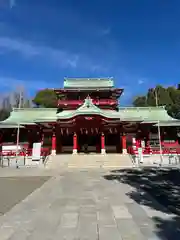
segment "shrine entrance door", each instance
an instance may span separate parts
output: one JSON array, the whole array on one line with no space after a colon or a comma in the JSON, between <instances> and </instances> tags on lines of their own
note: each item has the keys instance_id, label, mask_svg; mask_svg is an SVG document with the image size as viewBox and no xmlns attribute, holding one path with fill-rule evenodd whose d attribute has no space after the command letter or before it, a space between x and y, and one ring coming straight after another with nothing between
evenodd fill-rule
<instances>
[{"instance_id":1,"label":"shrine entrance door","mask_svg":"<svg viewBox=\"0 0 180 240\"><path fill-rule=\"evenodd\" d=\"M101 147L100 139L100 135L98 134L90 135L83 133L82 134L78 134L78 152L81 153L87 154L96 153L100 153L100 145Z\"/></svg>"}]
</instances>

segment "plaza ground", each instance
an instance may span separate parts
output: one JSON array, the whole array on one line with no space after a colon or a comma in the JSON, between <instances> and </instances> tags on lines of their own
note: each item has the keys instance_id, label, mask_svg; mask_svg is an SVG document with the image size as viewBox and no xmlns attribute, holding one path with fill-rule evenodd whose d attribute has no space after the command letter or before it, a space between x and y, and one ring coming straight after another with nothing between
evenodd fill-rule
<instances>
[{"instance_id":1,"label":"plaza ground","mask_svg":"<svg viewBox=\"0 0 180 240\"><path fill-rule=\"evenodd\" d=\"M178 179L179 174L179 169L164 169L144 168L140 171L136 169L105 170L96 168L83 170L71 169L55 171L49 171L42 169L0 169L0 189L2 198L0 203L2 206L7 204L6 209L1 207L1 211L6 214L0 216L0 240L33 240L37 239L50 240L62 239L71 240L84 239L114 240L118 239L129 240L176 239L180 239L179 222L178 212L173 212L163 205L167 202L158 202L157 191L153 196L153 191L147 187L160 181L170 178L168 181L175 181L174 185L179 186ZM172 182L170 190L177 194L176 190ZM176 176L173 179L172 175Z\"/></svg>"},{"instance_id":2,"label":"plaza ground","mask_svg":"<svg viewBox=\"0 0 180 240\"><path fill-rule=\"evenodd\" d=\"M43 176L33 176L29 177L29 176L24 177L18 176L14 176L10 177L1 177L0 180L0 215L2 215L11 209L14 205L18 203L30 194L37 188L41 187L43 183L49 179L49 177Z\"/></svg>"}]
</instances>

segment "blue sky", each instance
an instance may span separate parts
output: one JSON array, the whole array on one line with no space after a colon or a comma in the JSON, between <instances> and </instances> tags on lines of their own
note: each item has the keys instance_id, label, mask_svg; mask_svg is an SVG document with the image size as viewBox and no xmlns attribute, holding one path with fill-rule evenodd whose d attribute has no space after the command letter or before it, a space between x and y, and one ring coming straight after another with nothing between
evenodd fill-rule
<instances>
[{"instance_id":1,"label":"blue sky","mask_svg":"<svg viewBox=\"0 0 180 240\"><path fill-rule=\"evenodd\" d=\"M180 0L174 0L61 0L0 0L0 85L1 91L8 91L14 88L18 85L24 85L31 95L39 89L47 87L62 87L64 77L114 77L116 85L125 89L124 96L122 96L122 105L130 104L133 97L146 91L149 87L153 87L157 84L170 85L175 85L179 83L180 69Z\"/></svg>"}]
</instances>

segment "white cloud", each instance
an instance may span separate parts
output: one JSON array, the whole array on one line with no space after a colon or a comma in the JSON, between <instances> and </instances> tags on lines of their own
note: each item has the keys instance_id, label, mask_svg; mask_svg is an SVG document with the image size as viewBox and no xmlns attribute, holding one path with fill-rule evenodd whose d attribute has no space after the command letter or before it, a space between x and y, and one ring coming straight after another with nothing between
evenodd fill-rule
<instances>
[{"instance_id":1,"label":"white cloud","mask_svg":"<svg viewBox=\"0 0 180 240\"><path fill-rule=\"evenodd\" d=\"M9 0L10 8L12 8L16 5L16 1L14 0Z\"/></svg>"},{"instance_id":2,"label":"white cloud","mask_svg":"<svg viewBox=\"0 0 180 240\"><path fill-rule=\"evenodd\" d=\"M56 83L52 82L39 81L35 80L22 80L14 78L9 77L5 77L1 76L0 79L0 83L1 89L6 89L7 91L11 91L19 89L24 89L32 91L35 91L46 88L51 88L55 87Z\"/></svg>"},{"instance_id":3,"label":"white cloud","mask_svg":"<svg viewBox=\"0 0 180 240\"><path fill-rule=\"evenodd\" d=\"M4 51L10 51L8 52L14 51L18 52L27 57L29 57L40 54L39 50L35 47L28 43L19 40L8 38L10 37L0 37L0 49Z\"/></svg>"},{"instance_id":4,"label":"white cloud","mask_svg":"<svg viewBox=\"0 0 180 240\"><path fill-rule=\"evenodd\" d=\"M54 65L55 64L60 66L61 67L65 68L67 67L76 68L79 60L79 55L77 54L71 53L65 50L51 48L51 47L35 45L35 44L25 41L17 39L13 39L8 37L0 37L0 51L7 52L16 52L22 55L23 57L28 58L39 57L47 61L52 61Z\"/></svg>"},{"instance_id":5,"label":"white cloud","mask_svg":"<svg viewBox=\"0 0 180 240\"><path fill-rule=\"evenodd\" d=\"M36 60L48 62L48 64L55 66L57 66L60 68L70 68L74 69L76 68L85 69L94 72L102 72L106 71L106 68L100 64L95 60L84 54L77 53L73 53L64 49L58 49L47 46L40 45L19 39L15 39L8 37L4 37L0 36L0 54L13 53L15 53L20 54L23 58L27 59L31 59L35 58Z\"/></svg>"},{"instance_id":6,"label":"white cloud","mask_svg":"<svg viewBox=\"0 0 180 240\"><path fill-rule=\"evenodd\" d=\"M146 79L142 78L138 80L138 84L141 85L145 83L146 81Z\"/></svg>"},{"instance_id":7,"label":"white cloud","mask_svg":"<svg viewBox=\"0 0 180 240\"><path fill-rule=\"evenodd\" d=\"M13 8L16 4L16 0L0 0L0 7L7 8Z\"/></svg>"}]
</instances>

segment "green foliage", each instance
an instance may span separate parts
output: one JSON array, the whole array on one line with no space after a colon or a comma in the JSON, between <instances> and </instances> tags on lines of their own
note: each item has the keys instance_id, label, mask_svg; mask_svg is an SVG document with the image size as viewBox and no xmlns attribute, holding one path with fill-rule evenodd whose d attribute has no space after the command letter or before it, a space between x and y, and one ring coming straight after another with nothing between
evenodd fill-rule
<instances>
[{"instance_id":1,"label":"green foliage","mask_svg":"<svg viewBox=\"0 0 180 240\"><path fill-rule=\"evenodd\" d=\"M33 102L36 106L41 107L50 108L57 107L57 97L55 93L52 89L46 89L42 90L38 92L37 93L34 99L33 98Z\"/></svg>"},{"instance_id":2,"label":"green foliage","mask_svg":"<svg viewBox=\"0 0 180 240\"><path fill-rule=\"evenodd\" d=\"M10 116L10 111L9 111L6 109L0 109L0 121L4 121L6 119Z\"/></svg>"},{"instance_id":3,"label":"green foliage","mask_svg":"<svg viewBox=\"0 0 180 240\"><path fill-rule=\"evenodd\" d=\"M133 104L135 107L146 107L147 105L147 100L146 96L139 96L135 97Z\"/></svg>"},{"instance_id":4,"label":"green foliage","mask_svg":"<svg viewBox=\"0 0 180 240\"><path fill-rule=\"evenodd\" d=\"M180 90L173 87L164 88L164 87L159 85L154 89L148 89L148 91L146 95L136 97L134 101L133 100L133 105L137 107L148 106L156 106L156 100L158 106L166 106L167 111L169 115L175 118L180 119ZM157 95L157 99L156 97Z\"/></svg>"}]
</instances>

